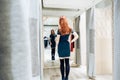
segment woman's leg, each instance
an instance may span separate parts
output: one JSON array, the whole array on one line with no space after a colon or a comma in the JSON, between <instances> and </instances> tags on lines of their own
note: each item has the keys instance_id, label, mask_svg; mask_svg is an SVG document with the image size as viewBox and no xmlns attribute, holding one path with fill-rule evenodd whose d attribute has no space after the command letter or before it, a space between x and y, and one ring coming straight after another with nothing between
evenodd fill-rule
<instances>
[{"instance_id":1,"label":"woman's leg","mask_svg":"<svg viewBox=\"0 0 120 80\"><path fill-rule=\"evenodd\" d=\"M50 49L53 50L51 52L52 60L55 60L55 48Z\"/></svg>"},{"instance_id":2,"label":"woman's leg","mask_svg":"<svg viewBox=\"0 0 120 80\"><path fill-rule=\"evenodd\" d=\"M66 58L65 60L66 72L66 79L64 80L68 80L68 78L70 70L69 58Z\"/></svg>"},{"instance_id":3,"label":"woman's leg","mask_svg":"<svg viewBox=\"0 0 120 80\"><path fill-rule=\"evenodd\" d=\"M51 47L51 60L53 60L53 49Z\"/></svg>"},{"instance_id":4,"label":"woman's leg","mask_svg":"<svg viewBox=\"0 0 120 80\"><path fill-rule=\"evenodd\" d=\"M62 79L63 80L64 80L64 59L60 59L60 68Z\"/></svg>"}]
</instances>

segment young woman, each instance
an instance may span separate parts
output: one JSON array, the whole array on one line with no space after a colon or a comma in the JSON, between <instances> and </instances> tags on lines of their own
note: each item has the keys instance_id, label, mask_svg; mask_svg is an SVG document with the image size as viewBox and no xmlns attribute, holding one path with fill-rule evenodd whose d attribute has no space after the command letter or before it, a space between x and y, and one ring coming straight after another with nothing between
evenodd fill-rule
<instances>
[{"instance_id":1,"label":"young woman","mask_svg":"<svg viewBox=\"0 0 120 80\"><path fill-rule=\"evenodd\" d=\"M55 38L56 36L54 30L53 29L51 30L50 39L51 51L51 60L55 60L55 49L56 45Z\"/></svg>"},{"instance_id":2,"label":"young woman","mask_svg":"<svg viewBox=\"0 0 120 80\"><path fill-rule=\"evenodd\" d=\"M67 20L65 16L61 16L59 20L60 29L58 30L58 34L56 40L57 42L58 40L58 53L60 60L60 68L62 79L63 80L68 80L69 73L70 69L69 59L70 55L70 44L78 39L78 37L77 33L72 31L72 30L68 24ZM73 33L74 37L71 41L71 36Z\"/></svg>"}]
</instances>

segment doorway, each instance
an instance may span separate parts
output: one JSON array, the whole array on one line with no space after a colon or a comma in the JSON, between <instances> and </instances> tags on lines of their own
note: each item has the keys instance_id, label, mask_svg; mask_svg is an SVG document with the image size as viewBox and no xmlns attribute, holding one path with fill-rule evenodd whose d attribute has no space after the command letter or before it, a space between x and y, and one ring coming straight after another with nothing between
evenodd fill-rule
<instances>
[{"instance_id":1,"label":"doorway","mask_svg":"<svg viewBox=\"0 0 120 80\"><path fill-rule=\"evenodd\" d=\"M58 74L60 73L55 73L58 75L53 75L53 77L60 77ZM95 55L95 60L96 58L97 57L99 57ZM87 59L86 62L87 64ZM111 23L111 25L112 25L112 24ZM85 56L85 55L84 54L84 56ZM85 61L85 58L84 59ZM96 61L97 61L97 60L96 59ZM102 64L102 63L101 62L101 64ZM96 65L96 64L95 63L95 65ZM111 64L111 66L112 66L112 65ZM55 69L54 68L54 70L55 70ZM86 77L87 77L87 76L86 75Z\"/></svg>"}]
</instances>

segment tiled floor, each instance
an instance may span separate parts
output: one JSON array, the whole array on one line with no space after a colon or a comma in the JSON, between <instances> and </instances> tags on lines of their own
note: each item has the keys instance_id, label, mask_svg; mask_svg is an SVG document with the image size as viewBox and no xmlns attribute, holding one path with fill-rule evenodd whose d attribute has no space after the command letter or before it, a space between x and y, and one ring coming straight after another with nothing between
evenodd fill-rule
<instances>
[{"instance_id":1,"label":"tiled floor","mask_svg":"<svg viewBox=\"0 0 120 80\"><path fill-rule=\"evenodd\" d=\"M74 68L76 67L72 67L70 72L69 79L70 80L91 80L93 79L88 79L87 75L86 74L86 68L81 66L82 67ZM48 69L44 69L44 80L61 80L60 72L59 68L52 68ZM112 75L96 75L95 79L92 80L112 80ZM33 80L40 80L39 77L40 76L36 77L33 77Z\"/></svg>"},{"instance_id":2,"label":"tiled floor","mask_svg":"<svg viewBox=\"0 0 120 80\"><path fill-rule=\"evenodd\" d=\"M53 63L53 61L51 61L51 53L50 48L49 46L46 50L45 48L45 52L44 55L45 53L44 58L44 77L43 75L44 79L45 80L61 80L61 77L59 67L59 59L57 53L56 54L56 59ZM88 79L86 72L86 67L85 66L81 66L79 67L71 67L70 73L69 76L69 80L90 80L92 79ZM95 80L112 80L112 75L96 75L95 78ZM40 78L38 75L37 77L33 77L33 80L40 80ZM74 60L71 60L71 63L74 63Z\"/></svg>"},{"instance_id":3,"label":"tiled floor","mask_svg":"<svg viewBox=\"0 0 120 80\"><path fill-rule=\"evenodd\" d=\"M103 75L99 76L99 75L94 79L97 80L112 80L112 79L111 75ZM61 80L59 76L55 77L54 76L53 80ZM79 79L75 79L78 80L93 80L91 79L86 78L83 78ZM35 77L33 77L33 80L40 80L39 76ZM46 80L45 78L44 80ZM71 80L71 79L70 78L70 80Z\"/></svg>"},{"instance_id":4,"label":"tiled floor","mask_svg":"<svg viewBox=\"0 0 120 80\"><path fill-rule=\"evenodd\" d=\"M86 74L86 68L81 66L81 67L76 68L78 67L71 67L69 78L69 80L91 80L89 79L88 78ZM60 70L58 68L55 68L51 69L44 69L44 76L45 80L61 80L60 74ZM95 80L112 80L112 76L110 75L96 75L96 76Z\"/></svg>"}]
</instances>

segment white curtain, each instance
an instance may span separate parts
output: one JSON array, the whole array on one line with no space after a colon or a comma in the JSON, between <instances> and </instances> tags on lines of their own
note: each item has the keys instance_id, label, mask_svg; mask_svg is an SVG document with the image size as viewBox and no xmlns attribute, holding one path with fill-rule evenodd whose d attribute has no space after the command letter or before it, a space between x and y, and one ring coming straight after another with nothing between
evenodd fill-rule
<instances>
[{"instance_id":1,"label":"white curtain","mask_svg":"<svg viewBox=\"0 0 120 80\"><path fill-rule=\"evenodd\" d=\"M74 27L75 25L75 30L77 33L79 37L76 42L75 53L76 51L75 55L76 53L76 64L80 65L81 63L80 48L80 25L79 27L80 21L80 16L79 16L75 19L75 23Z\"/></svg>"},{"instance_id":2,"label":"white curtain","mask_svg":"<svg viewBox=\"0 0 120 80\"><path fill-rule=\"evenodd\" d=\"M114 62L113 67L114 71L113 69L114 74L113 72L113 77L114 79L112 80L120 80L120 0L113 0L114 2L114 60L113 64Z\"/></svg>"},{"instance_id":3,"label":"white curtain","mask_svg":"<svg viewBox=\"0 0 120 80\"><path fill-rule=\"evenodd\" d=\"M30 42L29 22L29 2L28 0L0 0L0 33L0 80L32 80L32 74L31 59ZM27 2L28 4L26 4Z\"/></svg>"},{"instance_id":4,"label":"white curtain","mask_svg":"<svg viewBox=\"0 0 120 80\"><path fill-rule=\"evenodd\" d=\"M95 75L95 66L94 68L95 64L95 34L94 21L94 8L91 8L87 10L86 15L86 35L87 45L86 43L87 49L87 73L89 77L94 77Z\"/></svg>"}]
</instances>

